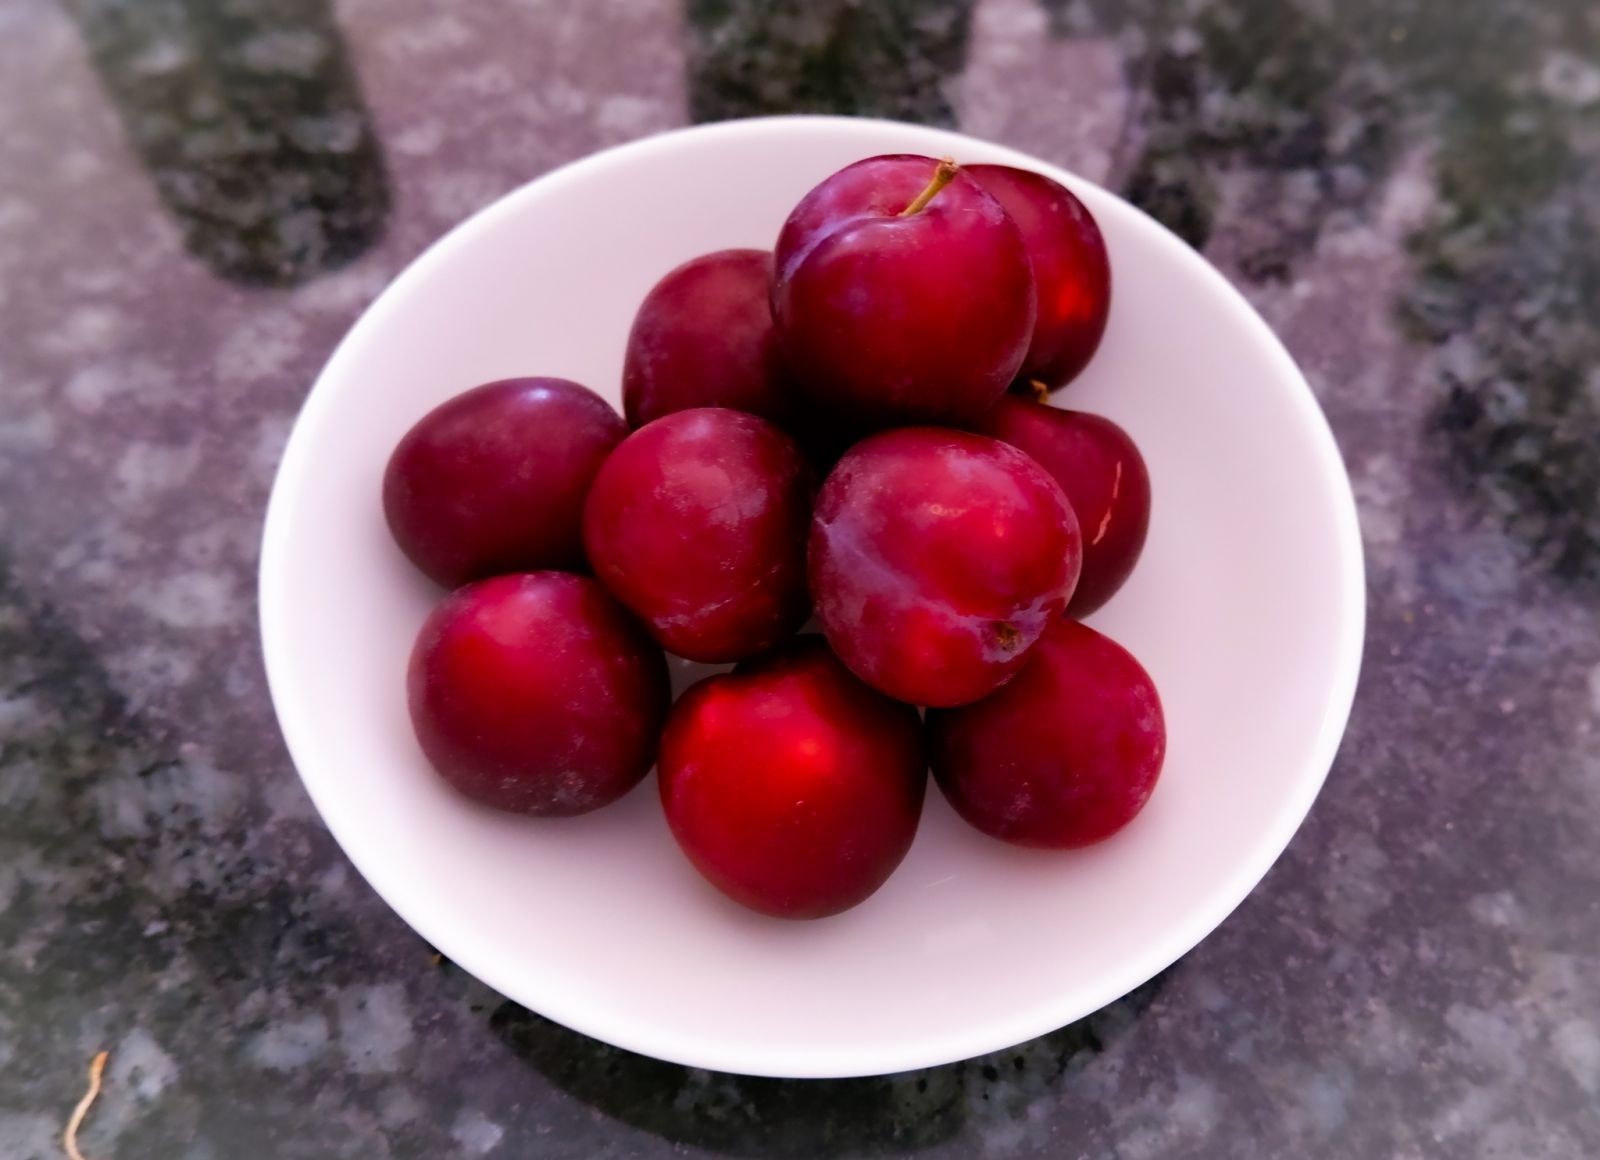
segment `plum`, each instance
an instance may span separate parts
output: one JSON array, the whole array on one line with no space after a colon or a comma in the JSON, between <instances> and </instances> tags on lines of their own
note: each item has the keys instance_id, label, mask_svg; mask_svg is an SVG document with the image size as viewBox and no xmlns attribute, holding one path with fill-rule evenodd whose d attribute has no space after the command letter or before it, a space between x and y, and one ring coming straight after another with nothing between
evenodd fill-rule
<instances>
[{"instance_id":1,"label":"plum","mask_svg":"<svg viewBox=\"0 0 1600 1160\"><path fill-rule=\"evenodd\" d=\"M841 459L820 490L811 529L807 563L816 611L828 640L845 664L866 683L898 699L926 706L955 706L985 696L1021 667L1032 645L1064 608L1078 579L1082 545L1076 517L1058 485L1041 466L1013 447L982 435L935 428L904 428L878 434L858 444Z\"/></svg>"},{"instance_id":2,"label":"plum","mask_svg":"<svg viewBox=\"0 0 1600 1160\"><path fill-rule=\"evenodd\" d=\"M494 577L458 589L437 605L420 630L408 667L408 700L412 722L422 750L439 774L466 797L503 810L553 817L585 813L621 797L649 771L670 696L664 655L591 577L547 571Z\"/></svg>"}]
</instances>

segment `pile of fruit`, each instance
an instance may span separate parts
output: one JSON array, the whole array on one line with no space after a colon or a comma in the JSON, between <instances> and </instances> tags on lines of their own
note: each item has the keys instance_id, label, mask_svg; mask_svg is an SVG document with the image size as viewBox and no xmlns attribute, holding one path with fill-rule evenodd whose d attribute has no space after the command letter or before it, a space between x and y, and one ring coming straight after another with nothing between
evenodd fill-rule
<instances>
[{"instance_id":1,"label":"pile of fruit","mask_svg":"<svg viewBox=\"0 0 1600 1160\"><path fill-rule=\"evenodd\" d=\"M449 400L419 421L395 449L384 478L384 510L397 543L420 570L452 591L425 621L409 663L409 708L420 745L436 771L469 799L532 815L577 815L619 799L656 765L665 816L682 850L708 880L738 902L771 915L819 918L861 903L887 879L912 844L930 771L957 812L980 831L1020 845L1066 849L1102 840L1127 824L1151 794L1165 754L1165 722L1151 678L1122 647L1078 622L1120 588L1142 550L1149 518L1149 475L1128 434L1106 419L1043 402L1084 369L1106 328L1112 283L1104 241L1089 211L1059 183L1021 169L895 154L862 160L830 176L794 207L771 252L735 249L701 256L668 273L643 300L628 339L623 386L626 419L590 390L567 380L528 377L485 384ZM672 704L665 654L737 667L704 677ZM796 635L814 614L822 634Z\"/></svg>"}]
</instances>

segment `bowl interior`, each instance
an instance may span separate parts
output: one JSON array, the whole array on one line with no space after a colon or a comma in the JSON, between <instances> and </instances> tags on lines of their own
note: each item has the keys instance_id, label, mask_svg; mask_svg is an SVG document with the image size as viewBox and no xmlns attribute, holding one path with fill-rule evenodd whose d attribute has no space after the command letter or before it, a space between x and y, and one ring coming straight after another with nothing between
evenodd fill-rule
<instances>
[{"instance_id":1,"label":"bowl interior","mask_svg":"<svg viewBox=\"0 0 1600 1160\"><path fill-rule=\"evenodd\" d=\"M870 1074L944 1062L1011 1045L1080 1017L1144 981L1192 946L1233 909L1285 846L1324 778L1350 708L1364 616L1360 552L1347 476L1306 383L1264 324L1214 270L1167 231L1105 191L1018 153L948 132L879 122L789 117L692 129L604 152L523 187L447 235L395 281L353 329L320 378L294 431L272 499L262 563L262 626L274 701L299 771L334 836L373 886L428 942L502 993L575 1029L656 1057L729 1071L792 1076ZM966 829L933 791L914 850L886 887L861 907L831 920L794 925L746 913L705 886L673 846L650 780L617 806L582 819L549 822L496 815L458 799L428 770L408 726L402 677L414 633L439 593L409 567L387 536L377 497L387 454L409 425L442 399L479 382L523 373L572 377L617 402L624 342L635 306L657 278L677 262L718 247L770 246L790 205L830 171L867 155L901 150L1034 167L1073 187L1101 221L1114 265L1114 305L1102 351L1059 402L1105 414L1128 428L1149 461L1155 502L1147 550L1128 586L1090 621L1133 650L1155 677L1171 731L1166 771L1147 809L1124 833L1097 848L1065 855L1015 851Z\"/></svg>"}]
</instances>

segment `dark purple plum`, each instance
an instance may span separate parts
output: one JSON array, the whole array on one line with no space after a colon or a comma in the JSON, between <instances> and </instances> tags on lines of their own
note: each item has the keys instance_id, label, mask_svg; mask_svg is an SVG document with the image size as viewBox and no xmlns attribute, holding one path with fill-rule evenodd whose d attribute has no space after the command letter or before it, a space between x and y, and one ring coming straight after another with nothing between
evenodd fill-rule
<instances>
[{"instance_id":1,"label":"dark purple plum","mask_svg":"<svg viewBox=\"0 0 1600 1160\"><path fill-rule=\"evenodd\" d=\"M437 772L466 797L503 810L537 815L562 816L584 813L616 800L641 780L651 767L670 694L664 655L592 578L550 571L494 577L457 590L438 605L422 627L411 656L408 677L409 709L418 741Z\"/></svg>"},{"instance_id":2,"label":"dark purple plum","mask_svg":"<svg viewBox=\"0 0 1600 1160\"><path fill-rule=\"evenodd\" d=\"M1149 525L1151 501L1150 479L1144 460L1126 431L1109 419L1083 412L1060 409L1015 395L1007 395L985 416L976 429L1022 450L1044 467L1062 488L1078 517L1083 539L1082 574L1066 611L1078 619L1103 605L1125 582L1143 550Z\"/></svg>"},{"instance_id":3,"label":"dark purple plum","mask_svg":"<svg viewBox=\"0 0 1600 1160\"><path fill-rule=\"evenodd\" d=\"M1071 849L1101 841L1124 827L1146 805L1165 761L1166 731L1161 703L1148 673L1123 647L1086 626L1063 618L1053 623L1021 672L987 699L961 708L929 711L927 718L934 776L956 811L978 830L1016 845Z\"/></svg>"},{"instance_id":4,"label":"dark purple plum","mask_svg":"<svg viewBox=\"0 0 1600 1160\"><path fill-rule=\"evenodd\" d=\"M856 430L916 423L962 424L977 419L1004 391L1019 370L1033 332L1034 302L1033 278L1022 236L995 198L951 162L915 155L889 155L862 160L835 173L806 195L786 221L777 244L772 306L784 351L806 396L831 422Z\"/></svg>"},{"instance_id":5,"label":"dark purple plum","mask_svg":"<svg viewBox=\"0 0 1600 1160\"><path fill-rule=\"evenodd\" d=\"M1014 447L981 435L934 428L905 428L878 434L856 445L841 459L820 490L810 533L808 568L817 615L836 654L864 682L899 700L927 706L956 706L986 696L1024 665L1033 644L1066 606L1081 567L1079 524L1060 488L1043 468Z\"/></svg>"},{"instance_id":6,"label":"dark purple plum","mask_svg":"<svg viewBox=\"0 0 1600 1160\"><path fill-rule=\"evenodd\" d=\"M596 577L641 620L660 645L681 656L701 662L730 662L760 653L796 632L810 610L805 581L805 539L814 488L812 472L795 443L775 426L753 415L722 408L702 408L672 413L639 429L618 446L598 473L588 499L584 523L585 546Z\"/></svg>"},{"instance_id":7,"label":"dark purple plum","mask_svg":"<svg viewBox=\"0 0 1600 1160\"><path fill-rule=\"evenodd\" d=\"M598 395L577 383L557 378L516 378L487 383L449 399L416 422L391 455L383 481L383 505L389 527L400 548L419 569L442 586L452 587L496 574L583 566L581 523L584 500L599 465L628 432L622 418Z\"/></svg>"},{"instance_id":8,"label":"dark purple plum","mask_svg":"<svg viewBox=\"0 0 1600 1160\"><path fill-rule=\"evenodd\" d=\"M1029 256L1036 292L1036 316L1029 348L1017 376L1019 388L1031 390L1034 383L1051 392L1065 386L1079 374L1097 350L1108 322L1111 297L1111 272L1104 239L1092 214L1074 194L1053 180L1031 171L1002 165L977 165L966 168L971 177L1000 202L1022 235Z\"/></svg>"},{"instance_id":9,"label":"dark purple plum","mask_svg":"<svg viewBox=\"0 0 1600 1160\"><path fill-rule=\"evenodd\" d=\"M795 391L787 372L774 329L770 301L773 260L770 250L731 249L713 252L683 263L664 276L647 295L636 314L628 341L623 376L624 413L634 429L672 412L702 407L723 407L753 413L786 428L795 411Z\"/></svg>"}]
</instances>

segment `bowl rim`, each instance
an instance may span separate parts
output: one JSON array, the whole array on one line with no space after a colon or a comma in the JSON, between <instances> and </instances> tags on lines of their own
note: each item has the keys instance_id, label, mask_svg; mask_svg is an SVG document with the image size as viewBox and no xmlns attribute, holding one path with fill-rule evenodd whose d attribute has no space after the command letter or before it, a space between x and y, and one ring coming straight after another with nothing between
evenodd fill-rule
<instances>
[{"instance_id":1,"label":"bowl rim","mask_svg":"<svg viewBox=\"0 0 1600 1160\"><path fill-rule=\"evenodd\" d=\"M952 130L882 119L819 115L782 115L686 126L612 146L560 165L512 189L445 232L409 262L362 312L328 357L295 418L270 491L257 576L261 642L271 702L297 775L341 851L384 902L421 937L487 986L568 1028L626 1050L678 1064L737 1074L790 1078L838 1078L886 1074L952 1063L1012 1047L1080 1019L1133 990L1187 954L1237 908L1281 855L1307 815L1334 762L1353 704L1364 648L1366 605L1364 558L1353 489L1331 428L1306 379L1277 335L1238 289L1205 258L1161 224L1102 185L1019 150ZM1080 189L1091 189L1096 217L1116 217L1118 230L1138 230L1200 269L1202 277L1273 363L1310 438L1317 473L1330 488L1336 541L1339 632L1329 695L1293 797L1208 893L1211 900L1090 986L1020 1008L1009 1019L935 1026L914 1040L836 1045L799 1051L779 1045L737 1048L615 1019L603 1008L558 994L530 995L526 980L454 937L432 913L412 908L381 862L355 853L319 779L305 776L318 748L291 688L285 635L279 628L288 614L285 580L291 565L288 547L300 483L310 464L309 430L317 426L333 395L323 384L334 380L413 284L424 283L451 249L514 215L536 185L541 192L642 155L670 152L688 138L744 139L790 132L850 133L863 130L872 135L891 129L905 138L907 148L943 153L969 142Z\"/></svg>"}]
</instances>

